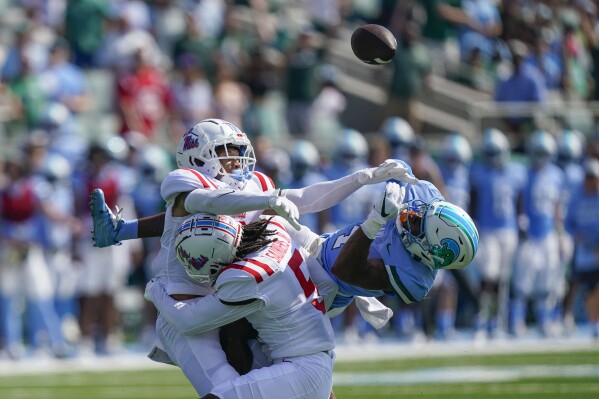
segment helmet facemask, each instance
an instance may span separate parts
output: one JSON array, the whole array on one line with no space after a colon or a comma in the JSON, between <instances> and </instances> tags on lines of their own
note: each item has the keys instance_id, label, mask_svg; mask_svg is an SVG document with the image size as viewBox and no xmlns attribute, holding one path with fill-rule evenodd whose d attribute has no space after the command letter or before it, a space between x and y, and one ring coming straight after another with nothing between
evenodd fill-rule
<instances>
[{"instance_id":1,"label":"helmet facemask","mask_svg":"<svg viewBox=\"0 0 599 399\"><path fill-rule=\"evenodd\" d=\"M420 200L413 200L403 205L396 219L396 227L399 231L402 242L413 258L424 263L431 268L433 263L428 252L430 248L425 235L425 215L429 205Z\"/></svg>"},{"instance_id":2,"label":"helmet facemask","mask_svg":"<svg viewBox=\"0 0 599 399\"><path fill-rule=\"evenodd\" d=\"M179 167L194 169L210 177L219 179L237 189L243 189L253 173L256 161L253 149L247 136L231 123L216 119L210 119L200 122L186 132L179 144L177 151L177 163ZM239 161L239 168L227 173L222 163L227 161ZM237 148L239 155L236 150L234 154L230 153L232 148Z\"/></svg>"},{"instance_id":3,"label":"helmet facemask","mask_svg":"<svg viewBox=\"0 0 599 399\"><path fill-rule=\"evenodd\" d=\"M227 184L239 190L243 189L247 181L251 179L255 166L256 161L253 149L250 145L239 145L235 143L231 143L213 147L215 158L208 162L214 162L219 168L215 177ZM227 162L238 162L240 166L239 169L234 169L229 172L226 171L224 164ZM233 149L238 150L233 153Z\"/></svg>"},{"instance_id":4,"label":"helmet facemask","mask_svg":"<svg viewBox=\"0 0 599 399\"><path fill-rule=\"evenodd\" d=\"M471 262L478 249L478 233L470 217L460 208L445 201L433 200L427 204L417 199L406 204L399 214L396 223L402 242L412 257L432 269L461 269Z\"/></svg>"}]
</instances>

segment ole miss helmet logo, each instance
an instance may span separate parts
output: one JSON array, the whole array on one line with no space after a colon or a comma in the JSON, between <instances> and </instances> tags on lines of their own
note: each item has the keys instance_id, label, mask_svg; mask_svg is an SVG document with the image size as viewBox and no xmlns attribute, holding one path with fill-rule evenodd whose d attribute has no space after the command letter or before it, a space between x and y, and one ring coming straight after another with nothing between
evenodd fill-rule
<instances>
[{"instance_id":1,"label":"ole miss helmet logo","mask_svg":"<svg viewBox=\"0 0 599 399\"><path fill-rule=\"evenodd\" d=\"M198 137L194 134L189 133L191 134L186 134L184 137L184 142L183 149L184 151L199 147L199 142Z\"/></svg>"}]
</instances>

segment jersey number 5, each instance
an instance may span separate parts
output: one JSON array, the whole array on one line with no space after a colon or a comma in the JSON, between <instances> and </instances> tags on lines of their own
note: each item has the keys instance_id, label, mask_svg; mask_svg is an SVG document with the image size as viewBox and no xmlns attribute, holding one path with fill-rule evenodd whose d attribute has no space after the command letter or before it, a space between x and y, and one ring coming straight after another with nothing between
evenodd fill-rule
<instances>
[{"instance_id":1,"label":"jersey number 5","mask_svg":"<svg viewBox=\"0 0 599 399\"><path fill-rule=\"evenodd\" d=\"M307 299L314 295L318 297L318 292L316 287L310 278L306 279L304 272L301 269L301 265L305 262L300 252L296 249L288 263L288 265L294 273ZM325 306L323 301L319 301L316 297L312 302L312 305L318 310L323 313L326 313Z\"/></svg>"}]
</instances>

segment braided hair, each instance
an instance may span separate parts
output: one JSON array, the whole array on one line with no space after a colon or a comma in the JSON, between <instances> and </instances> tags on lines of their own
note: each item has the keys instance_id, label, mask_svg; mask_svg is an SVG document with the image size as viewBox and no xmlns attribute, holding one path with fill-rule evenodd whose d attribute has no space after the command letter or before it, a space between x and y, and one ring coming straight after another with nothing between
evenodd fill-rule
<instances>
[{"instance_id":1,"label":"braided hair","mask_svg":"<svg viewBox=\"0 0 599 399\"><path fill-rule=\"evenodd\" d=\"M277 238L269 238L277 233L273 230L267 230L267 227L271 219L270 217L266 219L262 219L244 226L241 241L238 247L235 260L240 260L249 254L254 252L277 240Z\"/></svg>"}]
</instances>

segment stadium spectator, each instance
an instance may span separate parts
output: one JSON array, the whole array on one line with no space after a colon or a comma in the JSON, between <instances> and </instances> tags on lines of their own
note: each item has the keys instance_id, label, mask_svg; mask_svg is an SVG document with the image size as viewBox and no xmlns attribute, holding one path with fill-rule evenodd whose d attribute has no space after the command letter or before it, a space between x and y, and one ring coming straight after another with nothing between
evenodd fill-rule
<instances>
[{"instance_id":1,"label":"stadium spectator","mask_svg":"<svg viewBox=\"0 0 599 399\"><path fill-rule=\"evenodd\" d=\"M421 41L421 18L416 5L412 3L412 7L405 7L399 6L389 28L396 37L397 41L396 55L391 62L393 69L391 80L388 89L388 99L383 111L383 118L398 116L404 118L416 132L420 132L422 122L417 107L417 100L424 92L426 88L426 82L431 70L431 62L427 50Z\"/></svg>"},{"instance_id":2,"label":"stadium spectator","mask_svg":"<svg viewBox=\"0 0 599 399\"><path fill-rule=\"evenodd\" d=\"M316 36L312 28L306 28L300 32L298 37L286 56L286 74L285 93L287 102L286 111L287 126L290 134L298 138L304 137L309 133L310 125L310 109L311 105L318 93L318 85L317 68L322 64L323 49L319 44Z\"/></svg>"},{"instance_id":3,"label":"stadium spectator","mask_svg":"<svg viewBox=\"0 0 599 399\"><path fill-rule=\"evenodd\" d=\"M476 48L480 49L483 60L487 61L494 57L501 43L497 39L501 34L503 27L500 17L497 3L492 0L462 0L461 6L464 12L468 17L467 24L461 24L458 31L458 37L462 59L465 60L471 49Z\"/></svg>"},{"instance_id":4,"label":"stadium spectator","mask_svg":"<svg viewBox=\"0 0 599 399\"><path fill-rule=\"evenodd\" d=\"M85 76L82 69L70 62L70 51L68 43L63 37L57 37L50 48L49 66L41 73L40 78L43 82L43 89L48 102L60 102L67 106L70 111L75 114L79 114L87 111L91 108L93 99L90 93Z\"/></svg>"},{"instance_id":5,"label":"stadium spectator","mask_svg":"<svg viewBox=\"0 0 599 399\"><path fill-rule=\"evenodd\" d=\"M105 33L104 25L106 19L110 14L109 5L105 2L94 0L80 0L76 1L67 1L65 10L64 21L65 38L68 42L73 53L73 62L80 67L86 69L98 66L96 58L101 47Z\"/></svg>"},{"instance_id":6,"label":"stadium spectator","mask_svg":"<svg viewBox=\"0 0 599 399\"><path fill-rule=\"evenodd\" d=\"M80 280L78 284L78 290L80 310L79 319L81 331L80 354L88 356L99 354L110 354L122 350L122 341L119 316L115 303L115 294L123 289L132 266L132 253L136 250L135 245L114 246L105 251L89 246L92 220L87 207L91 190L99 186L105 193L108 203L114 206L117 202L124 205L133 216L134 209L123 185L124 182L122 168L113 158L115 153L108 144L93 143L88 149L88 158L78 176L75 185L77 190L76 195L77 215L86 227L83 234L79 236L76 245L76 258L81 264Z\"/></svg>"},{"instance_id":7,"label":"stadium spectator","mask_svg":"<svg viewBox=\"0 0 599 399\"><path fill-rule=\"evenodd\" d=\"M132 63L129 68L121 71L117 78L117 108L121 118L119 132L121 136L130 131L134 131L144 134L151 142L161 142L165 130L169 133L167 137L172 137L175 142L179 137L177 126L172 126L174 122L173 109L174 104L173 95L167 82L167 78L163 72L152 64L148 58L148 54L140 48L132 54Z\"/></svg>"},{"instance_id":8,"label":"stadium spectator","mask_svg":"<svg viewBox=\"0 0 599 399\"><path fill-rule=\"evenodd\" d=\"M176 61L174 72L177 76L176 80L172 81L171 86L171 90L173 97L173 116L182 127L179 129L172 129L178 131L184 131L192 127L198 120L202 120L207 118L214 113L214 106L213 89L205 74L205 69L201 61L195 53L182 53ZM176 141L180 137L176 137Z\"/></svg>"},{"instance_id":9,"label":"stadium spectator","mask_svg":"<svg viewBox=\"0 0 599 399\"><path fill-rule=\"evenodd\" d=\"M524 62L529 53L527 45L519 40L511 40L509 44L512 60L512 67L511 74L504 78L500 77L495 89L494 98L496 102L527 102L533 104L539 104L545 101L545 96L546 86L545 81L537 68ZM515 135L518 142L516 146L516 150L523 150L526 139L525 134L530 125L531 121L530 117L524 117L507 115L504 119L504 121Z\"/></svg>"},{"instance_id":10,"label":"stadium spectator","mask_svg":"<svg viewBox=\"0 0 599 399\"><path fill-rule=\"evenodd\" d=\"M46 200L49 189L47 180L41 175L35 173L33 160L40 152L44 152L47 144L40 135L29 141L23 151L15 151L6 158L5 165L7 182L0 192L0 206L2 211L0 217L0 230L3 260L0 264L0 325L5 350L12 359L17 359L26 355L25 344L37 355L49 349L55 357L66 357L68 353L59 318L54 305L55 293L54 278L44 255L44 248L47 238L44 226L46 218L57 214L53 204ZM26 318L23 318L22 301L26 303ZM23 334L25 320L27 335ZM72 219L64 219L65 224Z\"/></svg>"}]
</instances>

